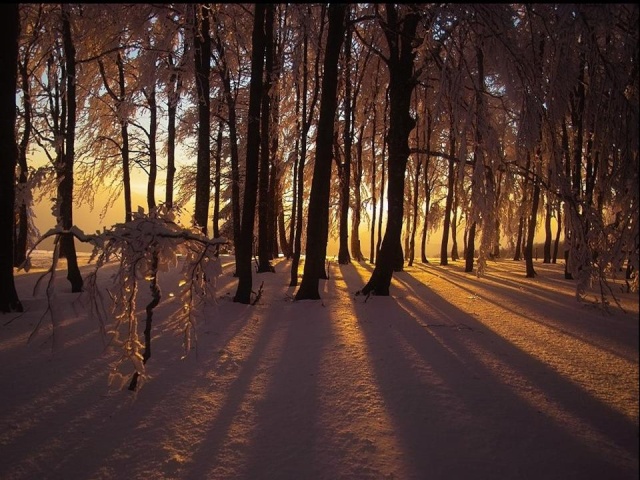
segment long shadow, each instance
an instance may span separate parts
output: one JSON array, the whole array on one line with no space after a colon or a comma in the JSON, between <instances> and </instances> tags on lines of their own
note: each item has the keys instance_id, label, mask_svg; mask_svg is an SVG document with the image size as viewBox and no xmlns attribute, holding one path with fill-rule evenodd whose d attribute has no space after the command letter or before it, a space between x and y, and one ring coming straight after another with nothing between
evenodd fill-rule
<instances>
[{"instance_id":1,"label":"long shadow","mask_svg":"<svg viewBox=\"0 0 640 480\"><path fill-rule=\"evenodd\" d=\"M586 395L547 366L531 358L500 337L485 330L474 318L450 304L442 306L449 316L472 328L462 330L453 328L425 329L416 318L392 297L376 297L356 305L356 311L371 353L371 361L382 393L417 478L621 478L634 478L638 475L637 426L611 409ZM549 413L544 394L567 406L569 413L585 418L589 412L596 412L596 418L588 417L588 423L609 438L614 445L595 445L592 449L580 432L570 431ZM521 397L507 381L520 382L519 376L538 385L542 392L533 398ZM498 370L501 364L511 366L523 372L511 377ZM356 274L344 278L355 291L362 281ZM620 458L606 456L613 450ZM447 323L432 319L435 324ZM550 389L550 383L560 385Z\"/></svg>"},{"instance_id":2,"label":"long shadow","mask_svg":"<svg viewBox=\"0 0 640 480\"><path fill-rule=\"evenodd\" d=\"M197 480L204 478L218 478L221 474L214 474L215 469L231 468L236 477L238 465L229 465L229 462L234 462L234 457L246 455L248 451L243 438L251 433L244 431L241 436L230 429L236 420L241 422L248 416L262 413L254 411L255 397L261 392L256 392L252 384L263 377L272 370L270 357L274 355L272 343L278 343L280 338L285 336L282 322L278 319L277 310L270 306L266 311L266 315L256 312L252 320L259 323L253 336L255 341L249 354L243 357L236 375L228 386L224 387L226 395L216 411L207 413L212 419L206 421L206 430L189 462L179 477ZM248 430L252 424L245 422L242 426ZM275 274L286 276L286 271ZM263 275L272 275L270 272ZM283 279L283 289L285 284ZM274 292L269 293L273 296Z\"/></svg>"},{"instance_id":3,"label":"long shadow","mask_svg":"<svg viewBox=\"0 0 640 480\"><path fill-rule=\"evenodd\" d=\"M95 478L109 475L104 471L118 464L126 464L134 479L136 471L142 476L146 467L161 468L157 464L157 453L141 448L147 435L158 436L149 430L160 429L172 422L180 422L181 412L195 388L202 384L197 375L221 366L223 360L215 352L222 352L229 341L246 327L250 311L225 315L229 311L245 308L238 305L221 305L222 317L207 325L210 334L202 339L203 354L199 361L192 355L180 363L181 350L178 337L160 335L154 339L154 351L152 359L148 365L153 380L144 385L142 392L132 404L132 396L126 392L109 392L106 382L107 366L103 358L94 359L87 363L77 363L83 352L92 348L86 343L93 337L85 335L76 339L72 348L63 350L51 360L68 376L60 383L59 375L50 375L51 386L41 385L22 395L24 407L13 413L9 423L19 429L9 440L12 453L10 458L11 464L5 464L6 455L0 456L0 477L5 478L10 470L24 472L24 476L14 478L45 478L58 472L75 472L75 478ZM75 412L75 419L68 424L55 420L74 417L66 413L70 409ZM28 412L31 407L39 409L36 422ZM164 356L166 360L157 364L152 360ZM114 461L103 461L110 451ZM80 327L81 321L72 323L73 328ZM68 443L73 439L82 438L81 442ZM30 448L20 447L26 441ZM169 419L165 417L167 411L171 411ZM176 407L167 410L166 404ZM161 334L161 323L156 331ZM59 440L50 443L51 437ZM165 361L173 356L173 361Z\"/></svg>"},{"instance_id":4,"label":"long shadow","mask_svg":"<svg viewBox=\"0 0 640 480\"><path fill-rule=\"evenodd\" d=\"M435 267L418 266L419 270L438 278L484 301L492 303L501 308L557 331L558 334L567 335L611 352L628 361L634 361L638 347L638 322L623 323L595 313L572 306L572 298L527 283L526 290L538 290L540 294L518 290L524 285L512 282L519 289L507 288L510 281L489 276L480 281L475 282L465 274L448 270L441 270ZM622 336L611 331L620 328L627 330L629 334ZM551 304L555 311L553 318L548 318L548 308ZM626 343L620 343L620 338L626 339ZM498 302L497 298L505 299L505 302ZM563 318L562 322L557 322L555 318ZM400 273L396 278L404 278ZM510 302L515 307L509 307ZM610 346L605 346L605 341Z\"/></svg>"},{"instance_id":5,"label":"long shadow","mask_svg":"<svg viewBox=\"0 0 640 480\"><path fill-rule=\"evenodd\" d=\"M317 453L323 449L318 443L318 414L320 394L318 384L321 360L325 346L319 339L328 340L331 335L331 323L327 310L317 302L311 305L306 302L287 302L276 307L283 315L276 313L264 321L282 323L286 333L277 362L270 371L270 378L266 393L256 409L257 418L253 439L248 448L249 458L242 478L253 479L298 478L303 479L320 478L321 472L326 471L322 456Z\"/></svg>"}]
</instances>

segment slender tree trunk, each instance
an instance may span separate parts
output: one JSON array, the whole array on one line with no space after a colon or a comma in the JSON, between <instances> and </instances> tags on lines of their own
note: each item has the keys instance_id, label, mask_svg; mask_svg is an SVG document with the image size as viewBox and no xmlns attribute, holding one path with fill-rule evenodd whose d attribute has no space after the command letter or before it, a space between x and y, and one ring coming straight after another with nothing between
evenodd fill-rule
<instances>
[{"instance_id":1,"label":"slender tree trunk","mask_svg":"<svg viewBox=\"0 0 640 480\"><path fill-rule=\"evenodd\" d=\"M172 74L170 82L172 90L169 95L167 109L167 165L165 197L165 203L169 209L173 208L174 181L176 172L175 161L176 133L176 124L177 106L179 98L178 86L179 82L177 74Z\"/></svg>"},{"instance_id":2,"label":"slender tree trunk","mask_svg":"<svg viewBox=\"0 0 640 480\"><path fill-rule=\"evenodd\" d=\"M352 213L351 251L353 259L359 262L365 260L361 250L359 231L361 220L361 210L362 206L361 195L361 187L363 171L363 139L365 123L360 126L360 131L356 148L356 160L353 178L354 186L353 184L354 199Z\"/></svg>"},{"instance_id":3,"label":"slender tree trunk","mask_svg":"<svg viewBox=\"0 0 640 480\"><path fill-rule=\"evenodd\" d=\"M225 44L220 37L218 29L218 21L214 16L213 26L216 27L215 32L215 47L219 61L217 67L221 80L224 98L228 113L229 141L231 165L231 202L234 252L238 253L238 245L240 241L240 225L241 221L240 200L240 181L239 160L236 106L236 101L231 86L231 81L229 69L225 59Z\"/></svg>"},{"instance_id":4,"label":"slender tree trunk","mask_svg":"<svg viewBox=\"0 0 640 480\"><path fill-rule=\"evenodd\" d=\"M532 203L531 214L527 231L527 241L524 253L526 265L526 278L534 278L536 274L533 264L533 249L537 212L539 204L540 190L539 180L538 182L537 178L534 182L534 187Z\"/></svg>"},{"instance_id":5,"label":"slender tree trunk","mask_svg":"<svg viewBox=\"0 0 640 480\"><path fill-rule=\"evenodd\" d=\"M418 210L418 202L420 182L421 164L420 160L416 157L416 165L413 188L412 209L412 222L410 230L410 234L408 250L408 265L412 267L415 255L415 237L417 228Z\"/></svg>"},{"instance_id":6,"label":"slender tree trunk","mask_svg":"<svg viewBox=\"0 0 640 480\"><path fill-rule=\"evenodd\" d=\"M60 199L60 215L63 229L68 230L73 226L73 171L75 156L76 103L76 71L75 46L73 40L70 19L69 5L63 3L62 10L63 41L67 76L67 96L66 100L67 110L67 116L65 136L65 144L66 148L62 160L62 165L58 165L58 171L61 177L58 188L58 192ZM61 249L67 261L67 278L71 285L72 293L82 292L83 280L78 266L74 238L70 233L61 237Z\"/></svg>"},{"instance_id":7,"label":"slender tree trunk","mask_svg":"<svg viewBox=\"0 0 640 480\"><path fill-rule=\"evenodd\" d=\"M324 266L328 236L329 202L334 121L337 107L337 94L338 64L340 52L344 39L347 4L330 4L328 9L329 23L324 63L324 76L322 80L322 93L316 143L316 157L309 203L309 217L315 220L307 223L307 232L306 259L301 284L295 296L295 300L310 299L319 299L319 280L324 272Z\"/></svg>"},{"instance_id":8,"label":"slender tree trunk","mask_svg":"<svg viewBox=\"0 0 640 480\"><path fill-rule=\"evenodd\" d=\"M551 222L551 218L552 214L550 200L547 195L547 199L545 207L545 239L543 253L543 263L551 263L551 247L552 241Z\"/></svg>"},{"instance_id":9,"label":"slender tree trunk","mask_svg":"<svg viewBox=\"0 0 640 480\"><path fill-rule=\"evenodd\" d=\"M474 268L475 246L476 226L476 222L473 222L468 230L465 251L465 272L469 273L473 272Z\"/></svg>"},{"instance_id":10,"label":"slender tree trunk","mask_svg":"<svg viewBox=\"0 0 640 480\"><path fill-rule=\"evenodd\" d=\"M223 123L221 120L218 125L215 147L215 160L214 183L214 199L212 223L213 233L213 238L217 238L220 237L219 223L220 211L221 168Z\"/></svg>"},{"instance_id":11,"label":"slender tree trunk","mask_svg":"<svg viewBox=\"0 0 640 480\"><path fill-rule=\"evenodd\" d=\"M20 31L19 5L11 3L1 5L0 11L5 19L5 24L0 33L0 43L2 47L0 54L0 88L0 109L3 113L0 117L0 145L4 145L0 153L0 246L0 286L0 312L4 313L13 312L22 312L24 309L16 291L13 272L15 177L15 169L18 157L18 152L15 135L16 113L16 96L18 53L18 43Z\"/></svg>"},{"instance_id":12,"label":"slender tree trunk","mask_svg":"<svg viewBox=\"0 0 640 480\"><path fill-rule=\"evenodd\" d=\"M558 203L557 210L557 228L553 251L552 262L554 264L556 264L558 255L560 237L562 228L561 215L561 207Z\"/></svg>"},{"instance_id":13,"label":"slender tree trunk","mask_svg":"<svg viewBox=\"0 0 640 480\"><path fill-rule=\"evenodd\" d=\"M343 134L344 156L344 162L339 170L340 178L340 204L339 227L339 243L338 264L347 264L351 263L351 258L349 253L348 236L348 216L350 200L350 185L352 154L352 109L351 70L352 28L348 26L346 42L344 42L345 62L344 68L345 82L344 113L345 120Z\"/></svg>"},{"instance_id":14,"label":"slender tree trunk","mask_svg":"<svg viewBox=\"0 0 640 480\"><path fill-rule=\"evenodd\" d=\"M371 172L372 211L372 215L370 239L370 247L369 262L373 264L376 257L375 241L377 208L376 187L376 171L377 167L376 162L377 159L376 154L376 134L377 112L376 106L373 104L373 115L371 137Z\"/></svg>"},{"instance_id":15,"label":"slender tree trunk","mask_svg":"<svg viewBox=\"0 0 640 480\"><path fill-rule=\"evenodd\" d=\"M409 154L408 138L415 125L415 121L410 114L411 96L416 83L413 77L414 59L415 53L408 39L414 38L420 16L412 12L399 21L395 5L388 4L385 8L387 16L387 22L384 30L390 52L389 65L390 126L388 136L389 140L388 185L388 214L386 230L379 257L371 277L360 293L366 295L372 294L388 296L393 271L397 268L402 249L401 242L402 223L404 215L404 192L406 165Z\"/></svg>"},{"instance_id":16,"label":"slender tree trunk","mask_svg":"<svg viewBox=\"0 0 640 480\"><path fill-rule=\"evenodd\" d=\"M452 214L455 184L454 157L456 150L456 137L453 119L451 119L449 129L449 157L448 164L447 187L448 187L445 207L443 229L440 254L440 265L444 266L448 264L448 244L450 224ZM453 214L455 215L458 213L454 211ZM455 232L454 235L453 233L455 243ZM449 110L452 110L451 105Z\"/></svg>"},{"instance_id":17,"label":"slender tree trunk","mask_svg":"<svg viewBox=\"0 0 640 480\"><path fill-rule=\"evenodd\" d=\"M249 95L246 168L245 184L241 230L236 255L236 269L239 280L233 302L247 304L251 303L252 283L252 253L256 203L257 197L260 139L260 123L262 88L262 82L264 66L265 34L264 30L265 22L265 4L255 4L252 41L251 77Z\"/></svg>"},{"instance_id":18,"label":"slender tree trunk","mask_svg":"<svg viewBox=\"0 0 640 480\"><path fill-rule=\"evenodd\" d=\"M202 4L198 4L195 8L197 9L194 20L195 33L194 42L195 73L198 113L197 160L194 220L205 236L207 235L209 218L208 213L211 187L210 140L211 123L210 118L210 72L211 68L210 63L212 47L210 32L210 25L208 9Z\"/></svg>"},{"instance_id":19,"label":"slender tree trunk","mask_svg":"<svg viewBox=\"0 0 640 480\"><path fill-rule=\"evenodd\" d=\"M319 93L320 77L320 55L316 55L314 69L314 73L315 79L312 98L308 105L307 97L308 81L308 45L309 41L306 27L303 25L303 71L302 75L303 79L302 90L302 127L297 177L297 195L296 206L297 204L295 233L291 271L290 286L298 286L298 272L301 253L301 248L303 228L303 215L304 207L303 203L304 193L304 173L307 151L307 138ZM323 21L320 26L319 40L322 36L325 22ZM321 18L324 18L325 12L325 7L323 4ZM308 6L308 13L310 14L310 6Z\"/></svg>"},{"instance_id":20,"label":"slender tree trunk","mask_svg":"<svg viewBox=\"0 0 640 480\"><path fill-rule=\"evenodd\" d=\"M149 136L149 175L147 187L147 200L149 212L156 208L155 191L157 175L157 151L156 147L157 129L157 114L156 91L154 85L147 97L150 113Z\"/></svg>"},{"instance_id":21,"label":"slender tree trunk","mask_svg":"<svg viewBox=\"0 0 640 480\"><path fill-rule=\"evenodd\" d=\"M274 45L273 36L274 4L266 4L265 33L264 47L265 53L265 80L262 93L262 107L260 145L260 161L258 195L258 260L257 273L276 272L270 261L272 254L270 247L270 230L269 205L270 195L269 191L270 139L269 133L272 133L270 127L271 101L274 70Z\"/></svg>"},{"instance_id":22,"label":"slender tree trunk","mask_svg":"<svg viewBox=\"0 0 640 480\"><path fill-rule=\"evenodd\" d=\"M24 113L24 127L18 152L18 164L19 168L18 183L20 189L26 189L28 168L27 159L27 151L31 135L32 127L32 122L31 117L32 108L31 104L32 100L29 85L29 75L27 65L28 59L26 58L18 64L21 92L23 97ZM18 207L18 215L14 246L14 266L18 267L25 261L28 247L28 226L29 222L27 210L28 206L24 201L16 207Z\"/></svg>"},{"instance_id":23,"label":"slender tree trunk","mask_svg":"<svg viewBox=\"0 0 640 480\"><path fill-rule=\"evenodd\" d=\"M459 260L458 246L457 239L458 215L458 194L454 192L454 201L452 210L451 225L452 242L451 259L453 261Z\"/></svg>"}]
</instances>

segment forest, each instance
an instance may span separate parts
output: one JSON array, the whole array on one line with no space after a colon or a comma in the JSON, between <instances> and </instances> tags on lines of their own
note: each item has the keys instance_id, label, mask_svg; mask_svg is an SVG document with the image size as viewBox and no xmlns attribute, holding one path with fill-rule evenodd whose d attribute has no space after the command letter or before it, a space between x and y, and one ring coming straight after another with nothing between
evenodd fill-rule
<instances>
[{"instance_id":1,"label":"forest","mask_svg":"<svg viewBox=\"0 0 640 480\"><path fill-rule=\"evenodd\" d=\"M606 298L610 279L623 277L632 292L638 289L639 62L638 5L625 4L34 4L4 5L1 94L3 115L0 133L4 149L0 163L0 232L4 246L0 255L0 312L20 311L22 305L13 286L13 268L28 266L29 251L45 236L56 238L56 255L67 259L67 277L74 293L91 288L91 280L81 277L76 256L76 241L92 243L99 264L120 255L123 286L144 266L144 279L154 286L158 272L179 248L187 248L192 289L206 277L207 264L221 252L234 254L238 285L233 301L254 304L261 295L253 274L272 271L275 257L291 259L290 285L297 287L295 299L320 299L319 280L327 277L327 239L339 240L338 264L367 261L376 266L358 294L389 295L392 275L415 262L428 262L425 247L428 235L441 234L439 264L463 259L466 271L482 276L496 257L523 260L523 276L535 277L533 254L536 231L544 232L543 262L564 261L564 277L575 281L577 298L595 283ZM76 204L94 204L99 196L108 198L106 210L124 200L122 224L88 235L73 221ZM43 235L33 225L33 204L51 199L57 227ZM147 184L146 208L135 211L132 202L132 177L142 175ZM366 249L360 238L363 226L369 232Z\"/></svg>"}]
</instances>

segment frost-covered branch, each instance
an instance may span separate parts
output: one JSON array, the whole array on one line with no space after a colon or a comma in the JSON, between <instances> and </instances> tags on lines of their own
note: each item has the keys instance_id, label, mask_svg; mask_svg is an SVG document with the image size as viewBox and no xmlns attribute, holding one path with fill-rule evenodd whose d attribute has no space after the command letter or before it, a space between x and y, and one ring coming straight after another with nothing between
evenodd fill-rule
<instances>
[{"instance_id":1,"label":"frost-covered branch","mask_svg":"<svg viewBox=\"0 0 640 480\"><path fill-rule=\"evenodd\" d=\"M80 241L94 245L90 263L95 262L93 270L88 274L82 295L88 298L89 314L98 319L101 332L109 337L109 344L120 349L121 355L112 367L110 381L124 378L122 372L129 365L136 380L145 380L145 364L150 356L150 334L152 311L160 302L160 291L158 285L158 274L177 267L181 263L182 271L178 285L179 293L175 298L179 303L178 311L170 319L170 326L182 333L185 357L196 340L195 328L197 321L208 301L215 301L215 284L221 270L218 254L218 246L227 242L225 238L209 239L197 229L183 227L176 223L173 212L162 206L148 214L136 213L132 221L114 226L99 233L88 235L76 227L66 230L56 228L48 230L33 248L49 237L56 237L56 243L62 235L72 235ZM137 310L136 306L139 295L141 282L149 282L153 299L146 307L145 343L140 340ZM111 300L111 309L107 311L103 290L98 283L98 273L107 263L112 263L114 259L119 262L118 269L112 276L111 285L107 290ZM39 279L50 275L47 297L51 307L54 297L53 281L57 260L57 249L55 249L51 268ZM54 329L57 322L55 311L48 309ZM31 249L23 267L28 272Z\"/></svg>"}]
</instances>

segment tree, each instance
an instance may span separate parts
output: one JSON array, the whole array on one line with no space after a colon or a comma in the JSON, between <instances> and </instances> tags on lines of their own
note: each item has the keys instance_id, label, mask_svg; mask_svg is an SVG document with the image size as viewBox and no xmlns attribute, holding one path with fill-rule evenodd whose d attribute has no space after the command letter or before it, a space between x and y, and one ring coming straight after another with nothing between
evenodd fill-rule
<instances>
[{"instance_id":1,"label":"tree","mask_svg":"<svg viewBox=\"0 0 640 480\"><path fill-rule=\"evenodd\" d=\"M195 194L195 206L194 221L202 230L207 235L208 213L211 186L210 169L210 117L211 113L210 86L211 37L210 32L209 11L205 5L199 4L195 7L194 18L194 45L195 79L198 103L198 130L197 163Z\"/></svg>"},{"instance_id":2,"label":"tree","mask_svg":"<svg viewBox=\"0 0 640 480\"><path fill-rule=\"evenodd\" d=\"M330 4L328 10L329 26L324 61L324 76L322 80L322 91L316 143L316 154L312 184L309 203L309 217L315 219L307 224L306 260L301 284L295 296L295 300L320 299L318 288L319 281L325 270L326 249L328 238L329 204L330 182L334 128L334 119L337 107L337 93L338 65L340 52L344 38L347 7L345 4Z\"/></svg>"},{"instance_id":3,"label":"tree","mask_svg":"<svg viewBox=\"0 0 640 480\"><path fill-rule=\"evenodd\" d=\"M65 98L66 104L66 129L64 133L64 150L57 160L56 170L59 181L58 191L59 197L59 222L65 230L70 230L73 225L73 200L75 147L76 127L76 68L75 47L72 34L70 14L71 6L62 3L62 31L65 67L66 67L66 94ZM71 285L72 292L76 293L82 291L83 281L78 265L73 235L67 234L61 238L60 243L61 254L67 259L67 278Z\"/></svg>"},{"instance_id":4,"label":"tree","mask_svg":"<svg viewBox=\"0 0 640 480\"><path fill-rule=\"evenodd\" d=\"M266 6L262 4L255 4L254 11L254 23L252 37L251 75L247 137L246 174L241 229L236 252L236 269L239 280L233 302L247 304L251 303L252 283L252 257L256 201L257 197L260 139L260 121L264 63L265 39L265 18Z\"/></svg>"},{"instance_id":5,"label":"tree","mask_svg":"<svg viewBox=\"0 0 640 480\"><path fill-rule=\"evenodd\" d=\"M274 10L274 4L266 4L264 45L265 57L265 78L262 91L261 135L258 195L258 261L257 272L276 272L270 261L273 252L269 247L273 224L269 215L270 193L270 169L271 141L275 133L272 128L271 122L272 106L271 102L274 89L274 40L273 36Z\"/></svg>"},{"instance_id":6,"label":"tree","mask_svg":"<svg viewBox=\"0 0 640 480\"><path fill-rule=\"evenodd\" d=\"M386 60L389 72L389 92L390 120L388 138L389 157L388 162L388 213L386 230L375 268L368 282L359 293L366 295L373 293L384 296L389 295L389 289L393 272L397 267L398 257L402 258L401 234L404 211L404 187L406 166L409 154L408 137L416 122L410 115L410 105L413 90L416 84L416 77L414 71L414 61L415 53L413 44L420 16L417 11L411 10L402 18L399 14L398 7L387 3L385 7L386 21L382 22L389 53Z\"/></svg>"},{"instance_id":7,"label":"tree","mask_svg":"<svg viewBox=\"0 0 640 480\"><path fill-rule=\"evenodd\" d=\"M0 107L3 113L0 117L0 144L4 145L0 159L0 239L3 246L0 250L0 279L2 286L0 290L0 312L4 313L17 311L22 313L23 307L16 292L13 273L14 227L15 168L17 163L18 151L15 135L16 111L16 96L18 57L18 41L20 29L20 22L18 4L4 4L0 9L4 18L8 20L0 33L3 47L0 51L0 69L3 73L0 77Z\"/></svg>"}]
</instances>

